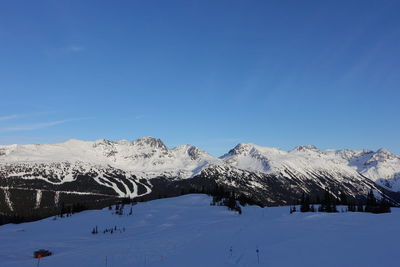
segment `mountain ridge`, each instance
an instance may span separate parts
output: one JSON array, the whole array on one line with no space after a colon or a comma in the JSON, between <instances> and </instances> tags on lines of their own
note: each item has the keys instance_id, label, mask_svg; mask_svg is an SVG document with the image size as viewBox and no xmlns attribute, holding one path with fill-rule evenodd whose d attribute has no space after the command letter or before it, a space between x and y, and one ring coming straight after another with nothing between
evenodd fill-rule
<instances>
[{"instance_id":1,"label":"mountain ridge","mask_svg":"<svg viewBox=\"0 0 400 267\"><path fill-rule=\"evenodd\" d=\"M342 200L344 196L353 201L362 201L371 189L379 196L390 199L394 203L400 203L400 157L382 149L375 152L367 150L319 150L314 146L299 146L287 151L276 148L264 147L249 143L241 143L222 156L218 158L192 145L181 145L169 149L159 138L146 137L131 141L123 140L113 141L102 139L94 141L84 141L73 139L61 143L47 144L0 146L0 215L14 216L52 216L66 205L80 205L84 202L87 208L97 208L116 203L124 198L136 199L142 201L185 194L194 192L212 194L222 190L236 197L262 206L271 205L286 205L297 202L302 193L321 198L327 190L335 199Z\"/></svg>"},{"instance_id":2,"label":"mountain ridge","mask_svg":"<svg viewBox=\"0 0 400 267\"><path fill-rule=\"evenodd\" d=\"M216 165L223 165L227 164L244 170L268 173L278 172L284 169L289 169L299 171L304 174L307 167L316 168L329 168L334 170L341 169L347 172L357 172L375 181L386 188L393 191L400 191L400 157L383 148L376 151L367 150L334 149L320 150L313 145L298 146L291 150L284 150L277 148L265 147L250 143L240 143L228 152L220 157L215 157L203 150L189 144L168 148L161 139L147 136L131 141L122 139L114 141L103 139L92 141L83 141L75 139L70 139L64 142L49 144L37 144L0 146L0 164L30 162L42 163L49 162L80 162L91 163L102 166L111 166L148 178L155 177L160 175L175 176L182 178L190 178L197 174L205 167L211 164Z\"/></svg>"}]
</instances>

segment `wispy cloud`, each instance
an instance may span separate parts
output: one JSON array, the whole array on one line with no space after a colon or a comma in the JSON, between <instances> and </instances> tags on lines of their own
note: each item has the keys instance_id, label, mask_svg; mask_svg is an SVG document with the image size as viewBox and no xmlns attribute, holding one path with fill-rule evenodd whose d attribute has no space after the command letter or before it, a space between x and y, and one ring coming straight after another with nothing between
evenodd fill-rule
<instances>
[{"instance_id":1,"label":"wispy cloud","mask_svg":"<svg viewBox=\"0 0 400 267\"><path fill-rule=\"evenodd\" d=\"M146 116L142 115L136 115L135 118L137 120L142 119Z\"/></svg>"},{"instance_id":2,"label":"wispy cloud","mask_svg":"<svg viewBox=\"0 0 400 267\"><path fill-rule=\"evenodd\" d=\"M42 115L50 114L55 112L29 112L31 113L26 113L16 114L6 115L0 116L0 122L3 121L18 120L29 117L34 117Z\"/></svg>"},{"instance_id":3,"label":"wispy cloud","mask_svg":"<svg viewBox=\"0 0 400 267\"><path fill-rule=\"evenodd\" d=\"M14 115L0 116L0 121L3 121L15 119L19 117L19 115L13 114Z\"/></svg>"},{"instance_id":4,"label":"wispy cloud","mask_svg":"<svg viewBox=\"0 0 400 267\"><path fill-rule=\"evenodd\" d=\"M80 45L71 45L66 47L65 46L65 51L74 53L81 52L85 50L85 47L84 47Z\"/></svg>"},{"instance_id":5,"label":"wispy cloud","mask_svg":"<svg viewBox=\"0 0 400 267\"><path fill-rule=\"evenodd\" d=\"M40 129L54 126L62 124L69 122L74 121L85 119L88 119L86 118L78 118L76 119L69 119L61 120L46 122L42 122L31 124L20 125L7 127L0 128L0 132L9 132L24 131L28 131Z\"/></svg>"}]
</instances>

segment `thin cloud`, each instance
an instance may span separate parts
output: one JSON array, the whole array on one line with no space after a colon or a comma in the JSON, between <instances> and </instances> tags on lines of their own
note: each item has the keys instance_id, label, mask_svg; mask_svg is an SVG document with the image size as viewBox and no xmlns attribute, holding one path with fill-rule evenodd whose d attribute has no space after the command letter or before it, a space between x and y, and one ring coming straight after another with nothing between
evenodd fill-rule
<instances>
[{"instance_id":1,"label":"thin cloud","mask_svg":"<svg viewBox=\"0 0 400 267\"><path fill-rule=\"evenodd\" d=\"M137 120L141 119L145 117L144 115L136 115L135 118Z\"/></svg>"},{"instance_id":2,"label":"thin cloud","mask_svg":"<svg viewBox=\"0 0 400 267\"><path fill-rule=\"evenodd\" d=\"M72 45L68 46L64 49L68 52L72 52L75 53L84 51L86 49L82 46L78 45Z\"/></svg>"},{"instance_id":3,"label":"thin cloud","mask_svg":"<svg viewBox=\"0 0 400 267\"><path fill-rule=\"evenodd\" d=\"M58 125L73 121L81 120L87 118L81 118L77 119L72 119L60 120L48 122L44 122L32 124L15 126L0 128L0 132L4 132L23 131L29 131L34 130L41 129Z\"/></svg>"},{"instance_id":4,"label":"thin cloud","mask_svg":"<svg viewBox=\"0 0 400 267\"><path fill-rule=\"evenodd\" d=\"M41 115L55 113L53 112L29 112L31 113L13 114L4 116L0 116L0 121L18 120L24 118L29 117L33 117Z\"/></svg>"},{"instance_id":5,"label":"thin cloud","mask_svg":"<svg viewBox=\"0 0 400 267\"><path fill-rule=\"evenodd\" d=\"M15 119L19 117L19 115L14 114L12 115L4 116L0 116L0 121L3 121Z\"/></svg>"}]
</instances>

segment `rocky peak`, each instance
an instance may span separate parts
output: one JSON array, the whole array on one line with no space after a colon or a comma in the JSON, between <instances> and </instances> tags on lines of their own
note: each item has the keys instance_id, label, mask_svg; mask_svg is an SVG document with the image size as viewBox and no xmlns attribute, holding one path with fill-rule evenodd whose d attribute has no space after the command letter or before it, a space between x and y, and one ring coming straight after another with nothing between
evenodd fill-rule
<instances>
[{"instance_id":1,"label":"rocky peak","mask_svg":"<svg viewBox=\"0 0 400 267\"><path fill-rule=\"evenodd\" d=\"M309 151L318 151L318 148L316 146L312 145L303 145L301 146L296 146L294 149L294 151L304 151L302 152Z\"/></svg>"},{"instance_id":2,"label":"rocky peak","mask_svg":"<svg viewBox=\"0 0 400 267\"><path fill-rule=\"evenodd\" d=\"M395 155L386 149L382 148L378 150L377 151L374 155L373 155L369 161L369 162L374 161L382 161L394 159L396 158L396 155Z\"/></svg>"},{"instance_id":3,"label":"rocky peak","mask_svg":"<svg viewBox=\"0 0 400 267\"><path fill-rule=\"evenodd\" d=\"M187 150L188 155L189 155L192 160L196 160L199 159L203 151L202 151L196 147L194 146L189 146Z\"/></svg>"},{"instance_id":4,"label":"rocky peak","mask_svg":"<svg viewBox=\"0 0 400 267\"><path fill-rule=\"evenodd\" d=\"M147 147L158 148L167 151L168 149L166 146L160 139L151 137L143 137L131 142L136 146L143 147Z\"/></svg>"},{"instance_id":5,"label":"rocky peak","mask_svg":"<svg viewBox=\"0 0 400 267\"><path fill-rule=\"evenodd\" d=\"M204 151L200 149L195 146L191 145L181 145L176 147L173 150L179 153L184 154L189 156L191 160L196 160L200 159L204 156L208 156L207 152Z\"/></svg>"},{"instance_id":6,"label":"rocky peak","mask_svg":"<svg viewBox=\"0 0 400 267\"><path fill-rule=\"evenodd\" d=\"M376 153L378 154L390 156L394 154L392 153L388 150L384 148L380 148Z\"/></svg>"},{"instance_id":7,"label":"rocky peak","mask_svg":"<svg viewBox=\"0 0 400 267\"><path fill-rule=\"evenodd\" d=\"M368 158L375 153L371 150L356 150L344 149L340 149L342 150L337 150L334 152L343 158L343 159L350 160L362 160L362 158Z\"/></svg>"},{"instance_id":8,"label":"rocky peak","mask_svg":"<svg viewBox=\"0 0 400 267\"><path fill-rule=\"evenodd\" d=\"M95 141L93 145L93 147L106 146L112 146L115 142L108 140L104 139L100 139L100 140Z\"/></svg>"},{"instance_id":9,"label":"rocky peak","mask_svg":"<svg viewBox=\"0 0 400 267\"><path fill-rule=\"evenodd\" d=\"M254 148L254 145L246 143L241 143L237 145L234 148L229 151L227 155L248 155L250 151Z\"/></svg>"}]
</instances>

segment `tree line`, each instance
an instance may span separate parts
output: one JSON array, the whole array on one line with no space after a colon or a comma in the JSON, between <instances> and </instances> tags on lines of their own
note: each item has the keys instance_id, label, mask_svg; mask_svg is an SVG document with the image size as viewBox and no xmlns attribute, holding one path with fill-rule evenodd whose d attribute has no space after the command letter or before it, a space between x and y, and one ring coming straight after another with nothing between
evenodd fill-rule
<instances>
[{"instance_id":1,"label":"tree line","mask_svg":"<svg viewBox=\"0 0 400 267\"><path fill-rule=\"evenodd\" d=\"M335 212L339 212L337 206L339 205L346 206L346 208L340 211L347 212L366 212L378 214L381 213L390 213L391 209L390 208L392 204L385 195L382 195L380 199L375 198L374 190L370 189L366 197L362 200L357 201L352 198L345 195L346 194L341 194L340 197L336 197L330 190L325 190L322 200L321 201L318 195L313 201L309 194L303 193L298 203L300 212L326 212L330 213ZM297 211L296 205L290 205L290 214Z\"/></svg>"}]
</instances>

